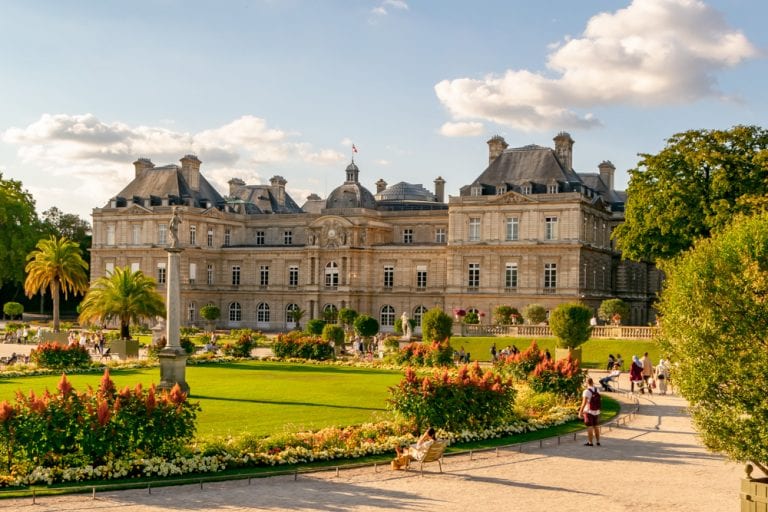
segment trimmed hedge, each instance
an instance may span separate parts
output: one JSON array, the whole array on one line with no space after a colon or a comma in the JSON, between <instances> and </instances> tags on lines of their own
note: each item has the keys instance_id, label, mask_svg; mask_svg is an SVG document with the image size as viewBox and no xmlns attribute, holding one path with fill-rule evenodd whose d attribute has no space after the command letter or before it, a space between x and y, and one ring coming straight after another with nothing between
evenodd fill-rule
<instances>
[{"instance_id":1,"label":"trimmed hedge","mask_svg":"<svg viewBox=\"0 0 768 512\"><path fill-rule=\"evenodd\" d=\"M43 343L31 351L30 356L30 360L43 368L59 369L70 368L83 368L91 365L91 358L86 348L80 344L62 345L55 343Z\"/></svg>"},{"instance_id":2,"label":"trimmed hedge","mask_svg":"<svg viewBox=\"0 0 768 512\"><path fill-rule=\"evenodd\" d=\"M272 345L273 352L276 357L285 358L297 358L317 360L322 360L333 359L335 355L333 347L329 341L325 341L315 337L309 336L297 331L291 333L278 335Z\"/></svg>"}]
</instances>

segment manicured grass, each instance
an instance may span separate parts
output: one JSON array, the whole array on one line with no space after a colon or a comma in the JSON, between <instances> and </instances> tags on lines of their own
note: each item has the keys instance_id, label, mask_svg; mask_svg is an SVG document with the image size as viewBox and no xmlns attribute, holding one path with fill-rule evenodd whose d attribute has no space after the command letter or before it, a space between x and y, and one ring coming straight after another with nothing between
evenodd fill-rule
<instances>
[{"instance_id":1,"label":"manicured grass","mask_svg":"<svg viewBox=\"0 0 768 512\"><path fill-rule=\"evenodd\" d=\"M640 357L647 351L655 365L661 355L661 349L655 341L637 340L602 339L591 339L582 345L583 367L605 370L609 354L621 354L624 360L624 369L628 370L632 355ZM490 347L495 341L498 352L507 345L516 345L518 349L523 350L529 347L531 342L535 340L541 350L549 349L554 357L555 351L555 338L550 337L542 338L483 337L451 337L451 344L456 351L463 345L465 351L470 352L472 360L490 361Z\"/></svg>"},{"instance_id":2,"label":"manicured grass","mask_svg":"<svg viewBox=\"0 0 768 512\"><path fill-rule=\"evenodd\" d=\"M191 389L191 399L200 403L202 409L198 417L198 435L202 437L245 434L265 435L286 430L313 429L327 426L358 424L375 420L385 412L389 386L397 384L402 379L402 372L317 365L285 364L270 362L246 361L235 363L188 366L186 376ZM0 379L0 400L12 400L17 390L27 393L31 389L38 393L48 389L54 392L61 376L34 376L21 378ZM159 368L114 370L110 374L118 389L127 385L132 387L139 382L144 386L159 382ZM68 375L75 389L84 390L89 385L96 389L102 374Z\"/></svg>"}]
</instances>

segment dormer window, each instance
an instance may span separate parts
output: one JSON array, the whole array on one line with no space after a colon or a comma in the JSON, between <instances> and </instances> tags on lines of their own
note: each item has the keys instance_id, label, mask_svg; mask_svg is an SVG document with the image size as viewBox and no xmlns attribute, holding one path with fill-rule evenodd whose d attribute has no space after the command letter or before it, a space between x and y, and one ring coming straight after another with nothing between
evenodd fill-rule
<instances>
[{"instance_id":1,"label":"dormer window","mask_svg":"<svg viewBox=\"0 0 768 512\"><path fill-rule=\"evenodd\" d=\"M532 184L528 183L521 186L521 193L525 195L529 195L532 194Z\"/></svg>"},{"instance_id":2,"label":"dormer window","mask_svg":"<svg viewBox=\"0 0 768 512\"><path fill-rule=\"evenodd\" d=\"M507 185L505 184L501 184L496 187L496 194L498 195L502 195L506 193L507 191Z\"/></svg>"},{"instance_id":3,"label":"dormer window","mask_svg":"<svg viewBox=\"0 0 768 512\"><path fill-rule=\"evenodd\" d=\"M482 194L482 186L478 184L477 185L473 185L471 189L471 195L474 196L481 196Z\"/></svg>"},{"instance_id":4,"label":"dormer window","mask_svg":"<svg viewBox=\"0 0 768 512\"><path fill-rule=\"evenodd\" d=\"M547 188L547 193L550 194L555 194L559 192L559 186L557 182L556 181L552 181L548 183Z\"/></svg>"}]
</instances>

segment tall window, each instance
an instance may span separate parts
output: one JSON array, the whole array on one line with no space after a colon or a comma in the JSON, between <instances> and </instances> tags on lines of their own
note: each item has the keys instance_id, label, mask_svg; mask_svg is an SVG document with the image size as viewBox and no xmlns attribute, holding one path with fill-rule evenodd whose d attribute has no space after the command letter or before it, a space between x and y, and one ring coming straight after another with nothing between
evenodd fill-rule
<instances>
[{"instance_id":1,"label":"tall window","mask_svg":"<svg viewBox=\"0 0 768 512\"><path fill-rule=\"evenodd\" d=\"M293 303L286 305L286 322L292 323L293 322L297 322L295 318L294 313L298 311L300 308L297 304Z\"/></svg>"},{"instance_id":2,"label":"tall window","mask_svg":"<svg viewBox=\"0 0 768 512\"><path fill-rule=\"evenodd\" d=\"M231 244L231 228L227 228L225 229L224 238L224 246L230 246Z\"/></svg>"},{"instance_id":3,"label":"tall window","mask_svg":"<svg viewBox=\"0 0 768 512\"><path fill-rule=\"evenodd\" d=\"M167 243L167 224L163 223L159 223L161 224L158 224L158 242L157 240L158 245L166 245Z\"/></svg>"},{"instance_id":4,"label":"tall window","mask_svg":"<svg viewBox=\"0 0 768 512\"><path fill-rule=\"evenodd\" d=\"M427 308L424 306L419 306L414 310L414 314L413 317L415 322L415 326L421 326L422 322L422 318L425 313L427 312Z\"/></svg>"},{"instance_id":5,"label":"tall window","mask_svg":"<svg viewBox=\"0 0 768 512\"><path fill-rule=\"evenodd\" d=\"M403 230L403 243L406 244L412 244L413 242L413 229L409 228L407 228Z\"/></svg>"},{"instance_id":6,"label":"tall window","mask_svg":"<svg viewBox=\"0 0 768 512\"><path fill-rule=\"evenodd\" d=\"M107 262L105 265L105 272L106 276L110 276L114 273L114 269L115 265L114 262Z\"/></svg>"},{"instance_id":7,"label":"tall window","mask_svg":"<svg viewBox=\"0 0 768 512\"><path fill-rule=\"evenodd\" d=\"M505 288L508 290L512 290L517 288L518 284L518 267L517 263L507 263L505 267Z\"/></svg>"},{"instance_id":8,"label":"tall window","mask_svg":"<svg viewBox=\"0 0 768 512\"><path fill-rule=\"evenodd\" d=\"M323 308L323 318L326 322L331 323L336 323L338 319L338 311L337 307L333 304L326 304Z\"/></svg>"},{"instance_id":9,"label":"tall window","mask_svg":"<svg viewBox=\"0 0 768 512\"><path fill-rule=\"evenodd\" d=\"M325 270L325 286L328 288L337 288L339 281L339 272L338 265L333 260L326 265Z\"/></svg>"},{"instance_id":10,"label":"tall window","mask_svg":"<svg viewBox=\"0 0 768 512\"><path fill-rule=\"evenodd\" d=\"M157 280L158 284L165 284L166 282L166 263L164 262L159 262L157 265Z\"/></svg>"},{"instance_id":11,"label":"tall window","mask_svg":"<svg viewBox=\"0 0 768 512\"><path fill-rule=\"evenodd\" d=\"M265 323L270 321L270 309L268 303L260 303L257 307L257 322Z\"/></svg>"},{"instance_id":12,"label":"tall window","mask_svg":"<svg viewBox=\"0 0 768 512\"><path fill-rule=\"evenodd\" d=\"M284 245L292 245L292 231L288 230L283 232L283 241Z\"/></svg>"},{"instance_id":13,"label":"tall window","mask_svg":"<svg viewBox=\"0 0 768 512\"><path fill-rule=\"evenodd\" d=\"M505 237L507 241L514 241L519 239L519 219L516 217L510 217L506 219L506 230Z\"/></svg>"},{"instance_id":14,"label":"tall window","mask_svg":"<svg viewBox=\"0 0 768 512\"><path fill-rule=\"evenodd\" d=\"M236 265L232 266L232 285L236 286L240 285L240 281L241 269L239 265Z\"/></svg>"},{"instance_id":15,"label":"tall window","mask_svg":"<svg viewBox=\"0 0 768 512\"><path fill-rule=\"evenodd\" d=\"M269 265L260 265L259 272L259 282L260 286L265 287L269 285Z\"/></svg>"},{"instance_id":16,"label":"tall window","mask_svg":"<svg viewBox=\"0 0 768 512\"><path fill-rule=\"evenodd\" d=\"M265 243L265 232L263 231L257 231L255 235L255 241L256 245L264 245Z\"/></svg>"},{"instance_id":17,"label":"tall window","mask_svg":"<svg viewBox=\"0 0 768 512\"><path fill-rule=\"evenodd\" d=\"M141 242L141 226L139 225L132 225L131 241L132 245L139 245Z\"/></svg>"},{"instance_id":18,"label":"tall window","mask_svg":"<svg viewBox=\"0 0 768 512\"><path fill-rule=\"evenodd\" d=\"M196 320L196 306L195 302L190 302L188 305L187 313L188 313L187 319L189 323L194 323Z\"/></svg>"},{"instance_id":19,"label":"tall window","mask_svg":"<svg viewBox=\"0 0 768 512\"><path fill-rule=\"evenodd\" d=\"M418 289L425 289L427 286L427 265L418 265L416 269L416 284Z\"/></svg>"},{"instance_id":20,"label":"tall window","mask_svg":"<svg viewBox=\"0 0 768 512\"><path fill-rule=\"evenodd\" d=\"M469 218L469 241L480 241L480 218Z\"/></svg>"},{"instance_id":21,"label":"tall window","mask_svg":"<svg viewBox=\"0 0 768 512\"><path fill-rule=\"evenodd\" d=\"M240 303L236 302L232 302L229 307L229 322L240 322L242 319L242 311Z\"/></svg>"},{"instance_id":22,"label":"tall window","mask_svg":"<svg viewBox=\"0 0 768 512\"><path fill-rule=\"evenodd\" d=\"M383 326L394 326L395 318L395 311L393 306L389 305L385 305L381 308L380 315L380 324Z\"/></svg>"},{"instance_id":23,"label":"tall window","mask_svg":"<svg viewBox=\"0 0 768 512\"><path fill-rule=\"evenodd\" d=\"M392 288L394 281L394 266L390 265L384 265L384 277L383 286L386 288Z\"/></svg>"},{"instance_id":24,"label":"tall window","mask_svg":"<svg viewBox=\"0 0 768 512\"><path fill-rule=\"evenodd\" d=\"M113 225L108 225L107 227L106 238L106 244L111 246L115 245L115 239L116 241L115 232L115 226Z\"/></svg>"},{"instance_id":25,"label":"tall window","mask_svg":"<svg viewBox=\"0 0 768 512\"><path fill-rule=\"evenodd\" d=\"M438 243L445 243L446 241L446 229L441 227L442 228L436 228L435 233L435 242Z\"/></svg>"},{"instance_id":26,"label":"tall window","mask_svg":"<svg viewBox=\"0 0 768 512\"><path fill-rule=\"evenodd\" d=\"M545 227L544 240L556 240L558 236L557 229L558 217L545 217Z\"/></svg>"},{"instance_id":27,"label":"tall window","mask_svg":"<svg viewBox=\"0 0 768 512\"><path fill-rule=\"evenodd\" d=\"M196 282L196 267L197 267L196 263L190 263L189 266L189 283L193 286Z\"/></svg>"},{"instance_id":28,"label":"tall window","mask_svg":"<svg viewBox=\"0 0 768 512\"><path fill-rule=\"evenodd\" d=\"M297 287L299 282L299 266L289 266L288 285L291 287Z\"/></svg>"},{"instance_id":29,"label":"tall window","mask_svg":"<svg viewBox=\"0 0 768 512\"><path fill-rule=\"evenodd\" d=\"M189 230L189 244L194 246L195 244L196 246L196 234L197 228L196 230L196 225L190 225Z\"/></svg>"},{"instance_id":30,"label":"tall window","mask_svg":"<svg viewBox=\"0 0 768 512\"><path fill-rule=\"evenodd\" d=\"M209 285L213 285L214 283L214 267L212 264L208 264L207 267L207 284Z\"/></svg>"},{"instance_id":31,"label":"tall window","mask_svg":"<svg viewBox=\"0 0 768 512\"><path fill-rule=\"evenodd\" d=\"M544 268L544 293L554 293L557 286L557 267L556 263L545 263Z\"/></svg>"},{"instance_id":32,"label":"tall window","mask_svg":"<svg viewBox=\"0 0 768 512\"><path fill-rule=\"evenodd\" d=\"M480 282L480 263L469 263L468 268L468 287L471 289L475 289L479 288Z\"/></svg>"},{"instance_id":33,"label":"tall window","mask_svg":"<svg viewBox=\"0 0 768 512\"><path fill-rule=\"evenodd\" d=\"M212 228L208 228L207 233L207 246L209 247L213 247L214 239L214 232Z\"/></svg>"}]
</instances>

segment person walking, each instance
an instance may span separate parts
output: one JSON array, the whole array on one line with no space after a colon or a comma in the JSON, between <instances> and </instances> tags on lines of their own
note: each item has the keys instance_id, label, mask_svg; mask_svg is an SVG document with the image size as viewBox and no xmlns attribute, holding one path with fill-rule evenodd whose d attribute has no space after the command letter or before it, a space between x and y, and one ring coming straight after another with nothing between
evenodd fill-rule
<instances>
[{"instance_id":1,"label":"person walking","mask_svg":"<svg viewBox=\"0 0 768 512\"><path fill-rule=\"evenodd\" d=\"M630 374L631 392L634 393L636 384L639 390L644 394L644 382L642 374L643 368L642 363L636 355L632 355L632 362L630 368Z\"/></svg>"},{"instance_id":2,"label":"person walking","mask_svg":"<svg viewBox=\"0 0 768 512\"><path fill-rule=\"evenodd\" d=\"M669 377L669 369L666 361L662 358L660 359L655 372L656 377L655 378L658 383L658 388L661 395L666 395L667 391L667 385Z\"/></svg>"},{"instance_id":3,"label":"person walking","mask_svg":"<svg viewBox=\"0 0 768 512\"><path fill-rule=\"evenodd\" d=\"M648 352L645 352L642 361L642 377L647 387L650 395L652 394L654 368L648 355Z\"/></svg>"},{"instance_id":4,"label":"person walking","mask_svg":"<svg viewBox=\"0 0 768 512\"><path fill-rule=\"evenodd\" d=\"M587 386L582 395L582 401L580 409L580 413L587 428L588 441L585 444L585 446L593 446L593 438L597 446L600 446L600 433L598 423L601 405L601 399L600 394L591 377L587 378Z\"/></svg>"}]
</instances>

